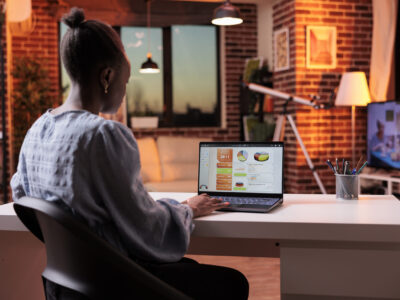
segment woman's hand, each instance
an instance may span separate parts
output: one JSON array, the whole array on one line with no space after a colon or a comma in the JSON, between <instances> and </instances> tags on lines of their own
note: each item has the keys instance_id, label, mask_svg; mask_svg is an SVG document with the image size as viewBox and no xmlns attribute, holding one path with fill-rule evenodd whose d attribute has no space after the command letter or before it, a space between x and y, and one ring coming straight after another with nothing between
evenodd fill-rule
<instances>
[{"instance_id":1,"label":"woman's hand","mask_svg":"<svg viewBox=\"0 0 400 300\"><path fill-rule=\"evenodd\" d=\"M223 202L221 198L213 198L206 194L200 194L202 195L197 195L186 200L182 202L182 204L186 204L193 209L193 216L196 217L207 215L216 210L222 208L229 206L229 202Z\"/></svg>"}]
</instances>

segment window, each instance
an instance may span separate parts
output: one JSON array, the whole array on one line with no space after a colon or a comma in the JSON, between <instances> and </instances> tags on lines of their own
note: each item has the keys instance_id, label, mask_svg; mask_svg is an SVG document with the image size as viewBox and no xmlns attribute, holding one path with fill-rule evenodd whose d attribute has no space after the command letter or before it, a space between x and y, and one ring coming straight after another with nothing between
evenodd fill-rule
<instances>
[{"instance_id":1,"label":"window","mask_svg":"<svg viewBox=\"0 0 400 300\"><path fill-rule=\"evenodd\" d=\"M163 111L163 73L153 74L143 74L139 73L140 65L146 60L146 56L148 49L147 38L146 36L147 32L145 27L122 27L120 33L126 52L131 64L131 77L127 85L126 100L127 104L128 120L134 115L146 115L151 114L161 116ZM157 62L159 69L163 71L163 59L162 30L159 28L150 28L152 60Z\"/></svg>"},{"instance_id":2,"label":"window","mask_svg":"<svg viewBox=\"0 0 400 300\"><path fill-rule=\"evenodd\" d=\"M170 27L150 29L152 59L157 63L161 71L157 74L139 74L140 65L145 61L148 48L147 27L126 27L116 28L119 32L128 57L131 63L131 77L128 83L126 97L128 120L133 116L142 115L159 115L159 127L197 126L220 126L219 60L218 37L218 31L215 26L205 25L175 25ZM70 82L67 73L62 65L61 72L61 81L64 100L68 94ZM60 42L67 29L66 25L60 23Z\"/></svg>"},{"instance_id":3,"label":"window","mask_svg":"<svg viewBox=\"0 0 400 300\"><path fill-rule=\"evenodd\" d=\"M145 27L121 27L121 38L132 66L131 72L132 76L127 88L127 103L128 119L134 115L158 115L160 119L160 126L164 127L181 126L218 126L220 121L219 81L218 56L218 35L216 27L199 25L177 25L163 28L152 28L150 32L151 40L151 52L154 60L162 71L158 74L139 74L140 64L145 60L148 47L147 42L147 32Z\"/></svg>"}]
</instances>

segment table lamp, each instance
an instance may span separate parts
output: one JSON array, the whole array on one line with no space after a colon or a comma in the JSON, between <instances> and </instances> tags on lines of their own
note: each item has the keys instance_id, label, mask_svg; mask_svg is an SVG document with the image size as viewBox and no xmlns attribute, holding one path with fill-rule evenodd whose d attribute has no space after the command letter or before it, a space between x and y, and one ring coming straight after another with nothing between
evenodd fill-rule
<instances>
[{"instance_id":1,"label":"table lamp","mask_svg":"<svg viewBox=\"0 0 400 300\"><path fill-rule=\"evenodd\" d=\"M370 95L366 77L364 72L347 72L342 75L335 102L335 106L351 106L352 108L351 120L352 134L352 168L356 167L355 166L355 106L363 106L367 105L370 101Z\"/></svg>"}]
</instances>

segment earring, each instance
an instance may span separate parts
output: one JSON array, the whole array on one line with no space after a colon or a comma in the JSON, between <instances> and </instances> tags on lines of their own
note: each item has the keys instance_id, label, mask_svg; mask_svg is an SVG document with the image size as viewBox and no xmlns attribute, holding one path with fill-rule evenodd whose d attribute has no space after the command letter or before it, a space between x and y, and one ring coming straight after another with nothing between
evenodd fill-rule
<instances>
[{"instance_id":1,"label":"earring","mask_svg":"<svg viewBox=\"0 0 400 300\"><path fill-rule=\"evenodd\" d=\"M108 83L105 83L104 92L106 94L108 94Z\"/></svg>"}]
</instances>

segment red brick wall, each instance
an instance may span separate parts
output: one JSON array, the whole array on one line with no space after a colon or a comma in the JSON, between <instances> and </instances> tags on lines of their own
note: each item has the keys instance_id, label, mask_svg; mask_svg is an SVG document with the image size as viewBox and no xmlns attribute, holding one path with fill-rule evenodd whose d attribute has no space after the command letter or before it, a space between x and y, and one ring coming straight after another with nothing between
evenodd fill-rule
<instances>
[{"instance_id":1,"label":"red brick wall","mask_svg":"<svg viewBox=\"0 0 400 300\"><path fill-rule=\"evenodd\" d=\"M305 98L311 93L320 95L322 99L328 99L333 89L339 85L340 77L343 72L350 71L364 71L368 79L372 33L372 5L371 0L332 0L328 2L320 0L280 0L273 7L273 26L275 31L283 27L288 27L290 32L290 70L274 73L274 88ZM333 193L335 185L333 173L326 165L326 159L343 158L350 160L352 155L351 144L351 107L335 108L328 110L317 110L311 109L307 106L297 105L292 107L299 132L322 181L328 192ZM333 69L306 69L306 25L336 26L337 32L337 67ZM286 125L285 143L286 147L285 182L286 192L293 193L319 193L320 191L307 165L303 154L290 128ZM366 108L356 108L356 158L362 155L366 156Z\"/></svg>"},{"instance_id":2,"label":"red brick wall","mask_svg":"<svg viewBox=\"0 0 400 300\"><path fill-rule=\"evenodd\" d=\"M8 118L7 118L9 109L10 111L9 105L7 101L7 78L8 77L4 76L4 91L1 91L1 93L4 93L5 100L4 107L0 107L0 130L2 133L4 139L6 139L7 143L5 148L3 148L3 140L0 139L0 179L1 184L0 187L0 203L4 203L4 188L6 188L8 194L9 191L7 182L3 182L3 167L4 169L3 160L3 153L5 153L7 162L9 161L9 140L7 135L9 130ZM1 34L0 44L1 50L3 54L4 72L6 72L7 65L6 64L7 49L6 30L5 26L2 23L0 35ZM2 108L5 112L5 128L2 127ZM8 163L6 171L8 179L10 171L10 166ZM0 5L1 9L5 4L5 0L1 0ZM0 80L0 91L2 88ZM1 104L1 97L0 102Z\"/></svg>"},{"instance_id":3,"label":"red brick wall","mask_svg":"<svg viewBox=\"0 0 400 300\"><path fill-rule=\"evenodd\" d=\"M226 128L204 128L200 127L194 128L170 128L148 129L134 130L134 134L138 138L146 136L151 136L155 137L163 135L180 136L191 136L211 138L214 140L240 140L240 128L241 124L239 108L240 81L244 66L245 59L257 56L257 6L253 4L234 4L239 8L244 21L241 25L226 27L225 34L225 69L220 72L225 72L226 104Z\"/></svg>"},{"instance_id":4,"label":"red brick wall","mask_svg":"<svg viewBox=\"0 0 400 300\"><path fill-rule=\"evenodd\" d=\"M58 43L58 27L57 20L55 16L56 7L54 1L36 0L32 0L32 11L35 25L32 32L22 35L10 35L9 53L11 53L7 61L13 65L17 59L26 56L37 59L48 72L48 78L51 87L50 96L54 101L54 106L57 106L59 102L59 66ZM24 135L19 135L13 132L9 134L13 136L12 159L12 163L11 167L14 171L18 158L20 140L24 139ZM16 87L16 81L12 82L11 74L9 74L11 93ZM10 112L11 123L14 124L19 121L13 117L13 111ZM13 108L13 100L11 97L11 103Z\"/></svg>"},{"instance_id":5,"label":"red brick wall","mask_svg":"<svg viewBox=\"0 0 400 300\"><path fill-rule=\"evenodd\" d=\"M240 80L246 58L257 56L257 6L252 4L236 4L240 9L245 21L242 25L226 28L225 40L226 58L226 68L221 72L225 72L226 80L226 128L162 128L154 130L145 130L135 131L136 137L166 135L207 137L216 140L238 140L240 136L239 98ZM12 64L18 57L29 56L34 57L40 60L42 64L49 72L49 80L51 84L51 96L54 100L54 106L58 106L60 99L60 90L58 42L58 24L60 11L68 11L67 7L57 6L59 1L51 0L32 0L32 9L35 20L35 27L31 33L23 36L9 36L10 42L7 46L9 55L6 61ZM16 146L23 136L15 136L11 126L8 132L9 136L13 136L13 147L11 147L11 173L15 172L19 150ZM13 118L13 110L6 113L11 125L19 121ZM16 85L12 81L11 73L7 73L11 94Z\"/></svg>"}]
</instances>

